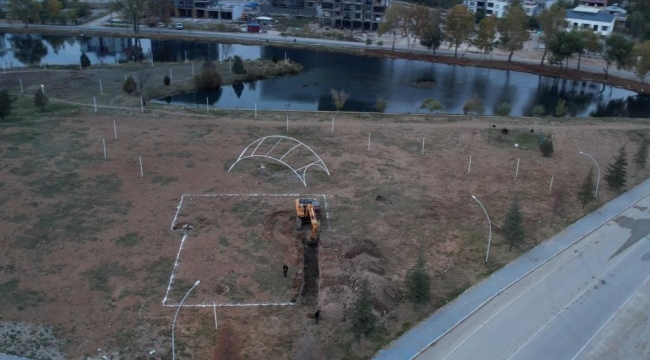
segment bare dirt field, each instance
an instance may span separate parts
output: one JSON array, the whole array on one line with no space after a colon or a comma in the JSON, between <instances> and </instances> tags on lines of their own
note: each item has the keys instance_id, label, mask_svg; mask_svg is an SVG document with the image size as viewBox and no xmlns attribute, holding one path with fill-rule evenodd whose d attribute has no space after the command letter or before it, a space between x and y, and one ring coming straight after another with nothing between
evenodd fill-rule
<instances>
[{"instance_id":1,"label":"bare dirt field","mask_svg":"<svg viewBox=\"0 0 650 360\"><path fill-rule=\"evenodd\" d=\"M191 306L181 308L176 326L176 352L182 359L351 359L368 356L471 285L616 195L601 184L601 198L582 211L574 191L593 164L577 152L583 149L599 161L603 169L622 145L633 155L642 136L650 135L650 126L639 120L571 120L443 117L356 115L337 115L335 131L331 135L330 114L293 113L287 133L283 113L261 112L256 120L251 112L218 112L209 117L164 107L167 112L100 108L99 112L54 102L46 113L33 112L30 97L18 98L14 115L0 125L0 201L3 205L0 268L0 350L43 359L88 359L171 359L171 325L177 303L197 279L202 281L185 301ZM326 194L328 211L318 250L318 289L314 305L208 306L291 301L299 286L304 234L295 232L293 196L271 197L242 196L218 198L186 196L182 208L179 203L183 194ZM227 172L245 146L267 135L288 135L303 142L320 155L332 175L314 166L306 172L307 188L291 170L269 159L245 159ZM354 342L348 319L359 283L368 279L380 328L373 337ZM433 303L415 308L404 301L403 281L406 273L415 263L419 253L425 257L432 278ZM518 196L525 218L527 240L510 251L498 228L513 197ZM490 214L495 231L488 266L484 262L488 228L484 214L471 197L476 194ZM536 144L546 133L554 136L555 152L552 158L541 157ZM177 222L192 222L195 228L185 233L169 229L178 210ZM648 170L629 171L629 185L648 177ZM548 192L552 175L553 189L566 191L553 217L558 192ZM323 320L316 326L310 316L318 307ZM281 265L290 265L289 277L283 277ZM297 163L307 158L300 154L289 162ZM393 203L375 201L377 194ZM144 178L140 172L139 156L142 160ZM113 120L119 137L114 139Z\"/></svg>"}]
</instances>

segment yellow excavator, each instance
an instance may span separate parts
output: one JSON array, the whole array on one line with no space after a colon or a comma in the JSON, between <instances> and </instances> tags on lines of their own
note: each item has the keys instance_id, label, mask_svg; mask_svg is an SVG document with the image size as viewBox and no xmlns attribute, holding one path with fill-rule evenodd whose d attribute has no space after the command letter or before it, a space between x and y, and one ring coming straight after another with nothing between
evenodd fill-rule
<instances>
[{"instance_id":1,"label":"yellow excavator","mask_svg":"<svg viewBox=\"0 0 650 360\"><path fill-rule=\"evenodd\" d=\"M296 220L297 230L301 231L304 223L311 223L311 232L310 239L312 243L317 243L319 239L321 211L320 204L316 199L301 198L299 199L295 199L296 215Z\"/></svg>"}]
</instances>

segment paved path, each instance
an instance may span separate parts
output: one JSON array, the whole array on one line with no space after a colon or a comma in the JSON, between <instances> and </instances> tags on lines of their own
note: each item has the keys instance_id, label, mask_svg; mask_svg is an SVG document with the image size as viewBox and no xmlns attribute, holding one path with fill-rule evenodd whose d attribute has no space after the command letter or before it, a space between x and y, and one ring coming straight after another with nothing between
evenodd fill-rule
<instances>
[{"instance_id":1,"label":"paved path","mask_svg":"<svg viewBox=\"0 0 650 360\"><path fill-rule=\"evenodd\" d=\"M586 360L596 344L594 340L608 331L598 331L601 326L605 329L620 312L618 308L629 299L634 298L650 272L650 243L643 239L650 232L649 197L634 205L640 199L650 194L650 178L529 252L464 293L377 354L374 359L411 359L422 353L422 359L469 359L481 353L481 359L532 359L537 357L541 359L570 359L577 353ZM565 282L560 285L548 281L551 275ZM548 343L552 343L559 353L547 353ZM505 341L499 345L492 343L498 339ZM566 319L582 319L577 323ZM501 313L510 316L501 318Z\"/></svg>"},{"instance_id":2,"label":"paved path","mask_svg":"<svg viewBox=\"0 0 650 360\"><path fill-rule=\"evenodd\" d=\"M30 359L22 357L15 356L13 355L8 355L1 353L0 354L0 360L30 360Z\"/></svg>"}]
</instances>

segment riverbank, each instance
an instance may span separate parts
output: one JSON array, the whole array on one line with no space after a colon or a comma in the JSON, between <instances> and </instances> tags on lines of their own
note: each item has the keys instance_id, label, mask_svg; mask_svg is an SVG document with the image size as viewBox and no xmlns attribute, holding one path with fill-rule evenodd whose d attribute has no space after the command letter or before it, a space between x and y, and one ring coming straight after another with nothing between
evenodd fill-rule
<instances>
[{"instance_id":1,"label":"riverbank","mask_svg":"<svg viewBox=\"0 0 650 360\"><path fill-rule=\"evenodd\" d=\"M514 57L512 62L503 61L496 54L493 61L483 59L474 54L467 53L464 58L456 58L446 55L433 55L418 49L410 52L403 50L398 47L393 51L359 43L333 41L333 40L277 36L268 34L226 33L213 33L202 31L182 31L148 28L142 28L140 33L135 33L116 28L104 28L68 27L62 28L39 26L27 28L16 28L12 27L6 30L15 33L24 33L62 35L71 36L71 30L78 31L73 35L116 37L135 37L156 40L177 40L226 43L231 44L270 46L313 50L375 57L408 59L462 66L470 66L522 72L573 80L598 82L640 93L649 93L646 85L633 79L623 77L616 73L622 73L614 69L610 69L610 74L607 78L597 64L587 64L588 59L583 59L584 66L582 70L570 69L563 69L553 66L542 66L532 59ZM438 53L445 53L445 49L439 49Z\"/></svg>"}]
</instances>

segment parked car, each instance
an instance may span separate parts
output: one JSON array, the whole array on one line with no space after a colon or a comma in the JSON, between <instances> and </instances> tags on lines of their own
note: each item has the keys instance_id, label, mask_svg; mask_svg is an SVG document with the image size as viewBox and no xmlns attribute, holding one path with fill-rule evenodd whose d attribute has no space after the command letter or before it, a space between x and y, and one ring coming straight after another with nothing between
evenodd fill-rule
<instances>
[{"instance_id":1,"label":"parked car","mask_svg":"<svg viewBox=\"0 0 650 360\"><path fill-rule=\"evenodd\" d=\"M181 23L176 23L175 28L178 30L182 30L183 28L183 24Z\"/></svg>"},{"instance_id":2,"label":"parked car","mask_svg":"<svg viewBox=\"0 0 650 360\"><path fill-rule=\"evenodd\" d=\"M164 28L165 26L165 24L161 22L160 21L157 25L158 28Z\"/></svg>"}]
</instances>

